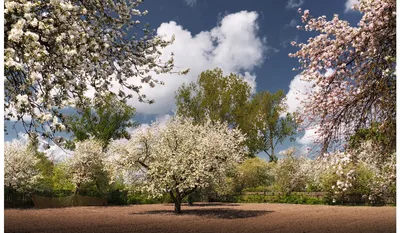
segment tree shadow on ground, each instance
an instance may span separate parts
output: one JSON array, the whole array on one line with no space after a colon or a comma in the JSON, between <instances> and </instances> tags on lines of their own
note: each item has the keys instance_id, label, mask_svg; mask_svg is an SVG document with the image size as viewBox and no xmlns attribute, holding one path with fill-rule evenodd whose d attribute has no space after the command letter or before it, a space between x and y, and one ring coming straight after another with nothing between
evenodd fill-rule
<instances>
[{"instance_id":1,"label":"tree shadow on ground","mask_svg":"<svg viewBox=\"0 0 400 233\"><path fill-rule=\"evenodd\" d=\"M200 207L215 206L240 206L239 204L231 203L221 203L215 202L217 203L194 203L191 205L186 204L182 204L182 206L196 207Z\"/></svg>"},{"instance_id":2,"label":"tree shadow on ground","mask_svg":"<svg viewBox=\"0 0 400 233\"><path fill-rule=\"evenodd\" d=\"M239 219L256 217L268 214L274 211L258 210L242 210L226 208L214 208L210 209L186 209L182 210L181 214L176 216L182 216L189 215L209 218L230 219ZM148 214L165 215L176 215L172 210L153 210L155 211L150 211L135 213L130 213L133 215L144 215Z\"/></svg>"}]
</instances>

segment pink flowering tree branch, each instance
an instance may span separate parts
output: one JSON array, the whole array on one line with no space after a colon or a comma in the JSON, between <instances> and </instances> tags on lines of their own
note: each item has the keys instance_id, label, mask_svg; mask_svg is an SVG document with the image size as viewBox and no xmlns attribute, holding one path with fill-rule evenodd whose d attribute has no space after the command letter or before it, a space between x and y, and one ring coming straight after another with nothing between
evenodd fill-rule
<instances>
[{"instance_id":1,"label":"pink flowering tree branch","mask_svg":"<svg viewBox=\"0 0 400 233\"><path fill-rule=\"evenodd\" d=\"M298 58L300 66L296 69L302 70L303 80L314 83L313 89L302 103L305 114L299 117L303 122L312 123L319 126L317 143L322 145L321 152L325 152L332 144L342 138L346 140L361 128L368 128L373 124L378 124L381 131L392 136L395 143L396 97L396 75L395 71L396 61L396 2L392 0L377 1L361 0L353 8L359 10L363 15L357 26L353 27L346 20L340 20L338 15L334 15L332 20L327 20L326 16L315 18L311 16L308 10L303 11L299 8L304 26L298 26L299 29L312 32L318 32L317 36L309 38L307 43L291 43L300 49L289 57Z\"/></svg>"}]
</instances>

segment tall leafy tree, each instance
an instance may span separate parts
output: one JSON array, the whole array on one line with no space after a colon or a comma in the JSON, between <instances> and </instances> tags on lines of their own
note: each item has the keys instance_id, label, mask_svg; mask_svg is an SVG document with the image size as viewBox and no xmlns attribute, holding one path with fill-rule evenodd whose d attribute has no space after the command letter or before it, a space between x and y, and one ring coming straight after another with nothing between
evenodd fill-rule
<instances>
[{"instance_id":1,"label":"tall leafy tree","mask_svg":"<svg viewBox=\"0 0 400 233\"><path fill-rule=\"evenodd\" d=\"M287 109L283 102L285 96L284 91L280 90L275 93L271 93L267 91L257 93L253 98L251 102L251 119L253 126L253 130L257 131L255 138L252 138L253 142L254 150L259 151L264 151L269 157L270 161L276 162L278 159L275 153L276 145L282 144L286 138L295 134L296 130L296 124L291 115L287 114L285 117L281 117L282 113ZM291 140L295 140L292 137Z\"/></svg>"},{"instance_id":2,"label":"tall leafy tree","mask_svg":"<svg viewBox=\"0 0 400 233\"><path fill-rule=\"evenodd\" d=\"M53 171L55 166L54 161L52 161L47 157L45 153L41 152L38 151L39 143L39 139L38 135L33 135L33 137L30 137L27 146L28 150L31 151L38 160L36 166L41 175L38 179L37 186L36 184L35 189L40 190L49 190L53 189Z\"/></svg>"},{"instance_id":3,"label":"tall leafy tree","mask_svg":"<svg viewBox=\"0 0 400 233\"><path fill-rule=\"evenodd\" d=\"M97 98L91 101L88 101L88 106L80 110L78 114L71 116L67 121L67 125L73 134L73 141L82 141L93 138L101 142L104 150L106 149L109 143L113 139L125 138L129 139L130 135L127 131L127 128L136 127L138 124L131 119L135 116L135 109L120 101L113 95L108 95L103 98Z\"/></svg>"},{"instance_id":4,"label":"tall leafy tree","mask_svg":"<svg viewBox=\"0 0 400 233\"><path fill-rule=\"evenodd\" d=\"M237 127L244 133L250 133L247 120L248 120L247 113L248 115L249 102L251 95L251 88L245 80L236 74L230 74L224 77L222 69L217 68L216 69L204 71L200 74L196 83L193 82L187 85L182 85L177 91L175 96L177 108L177 115L188 117L193 119L194 122L198 124L203 124L209 119L213 122L221 121L226 123L232 128ZM251 141L247 141L248 145Z\"/></svg>"}]
</instances>

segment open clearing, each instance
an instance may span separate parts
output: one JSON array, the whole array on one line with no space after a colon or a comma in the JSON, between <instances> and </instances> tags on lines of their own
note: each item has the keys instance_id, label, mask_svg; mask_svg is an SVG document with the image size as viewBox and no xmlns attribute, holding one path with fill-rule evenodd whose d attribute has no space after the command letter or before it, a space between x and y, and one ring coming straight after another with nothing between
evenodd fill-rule
<instances>
[{"instance_id":1,"label":"open clearing","mask_svg":"<svg viewBox=\"0 0 400 233\"><path fill-rule=\"evenodd\" d=\"M156 232L160 233L177 232L185 233L190 232L227 232L231 233L238 232L289 232L319 232L366 232L370 233L377 232L396 232L396 207L357 207L312 205L276 204L228 204L220 203L202 204L198 203L194 206L182 206L183 213L178 216L173 213L173 206L169 204L137 205L118 207L111 206L107 207L77 207L54 209L5 209L5 232L45 232L49 233L82 232L142 232L151 233Z\"/></svg>"}]
</instances>

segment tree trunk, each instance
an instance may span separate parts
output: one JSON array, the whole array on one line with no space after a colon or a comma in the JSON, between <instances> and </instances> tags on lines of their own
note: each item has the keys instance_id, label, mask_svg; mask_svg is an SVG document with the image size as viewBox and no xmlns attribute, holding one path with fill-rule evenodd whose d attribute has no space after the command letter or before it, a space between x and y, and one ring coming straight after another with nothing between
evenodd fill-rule
<instances>
[{"instance_id":1,"label":"tree trunk","mask_svg":"<svg viewBox=\"0 0 400 233\"><path fill-rule=\"evenodd\" d=\"M271 162L277 163L278 159L274 154L272 154L270 159L270 163Z\"/></svg>"},{"instance_id":2,"label":"tree trunk","mask_svg":"<svg viewBox=\"0 0 400 233\"><path fill-rule=\"evenodd\" d=\"M174 211L176 214L180 214L181 212L181 204L182 198L181 198L179 193L175 194L177 195L175 196L172 190L170 190L170 196L173 201L174 201L174 205L175 207Z\"/></svg>"},{"instance_id":3,"label":"tree trunk","mask_svg":"<svg viewBox=\"0 0 400 233\"><path fill-rule=\"evenodd\" d=\"M192 194L190 194L186 197L189 197L187 198L188 200L188 204L189 206L193 206L193 198Z\"/></svg>"},{"instance_id":4,"label":"tree trunk","mask_svg":"<svg viewBox=\"0 0 400 233\"><path fill-rule=\"evenodd\" d=\"M78 185L77 183L74 194L75 195L79 194L80 188L80 184L81 186L80 182Z\"/></svg>"},{"instance_id":5,"label":"tree trunk","mask_svg":"<svg viewBox=\"0 0 400 233\"><path fill-rule=\"evenodd\" d=\"M80 183L76 185L76 187L75 191L73 195L72 206L78 206L78 197L80 189L80 185L81 185Z\"/></svg>"},{"instance_id":6,"label":"tree trunk","mask_svg":"<svg viewBox=\"0 0 400 233\"><path fill-rule=\"evenodd\" d=\"M271 131L270 134L270 141L271 153L270 162L272 162L276 163L278 159L277 158L275 154L274 142L273 141L273 135Z\"/></svg>"},{"instance_id":7,"label":"tree trunk","mask_svg":"<svg viewBox=\"0 0 400 233\"><path fill-rule=\"evenodd\" d=\"M175 207L174 211L176 214L180 214L181 212L181 200L177 199L175 201Z\"/></svg>"}]
</instances>

